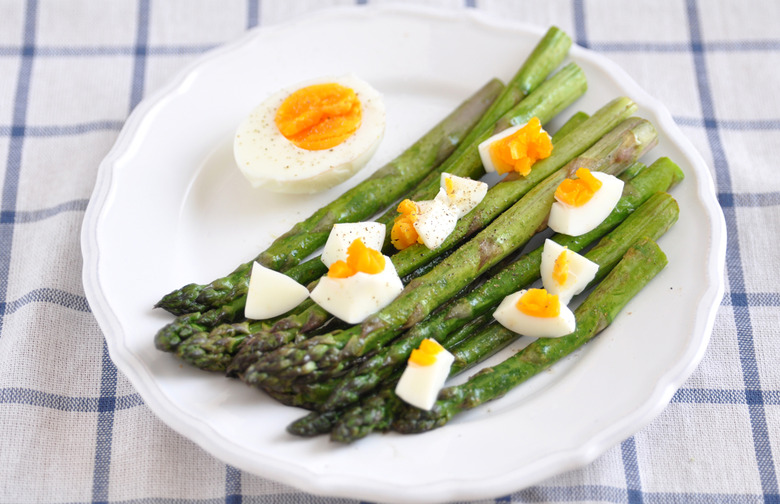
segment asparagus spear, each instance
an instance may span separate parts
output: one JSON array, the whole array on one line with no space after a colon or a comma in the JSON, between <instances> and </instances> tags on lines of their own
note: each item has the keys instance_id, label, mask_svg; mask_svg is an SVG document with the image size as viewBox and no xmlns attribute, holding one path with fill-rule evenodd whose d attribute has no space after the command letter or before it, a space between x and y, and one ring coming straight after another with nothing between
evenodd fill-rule
<instances>
[{"instance_id":1,"label":"asparagus spear","mask_svg":"<svg viewBox=\"0 0 780 504\"><path fill-rule=\"evenodd\" d=\"M422 432L445 425L453 416L462 411L473 408L493 399L500 397L519 384L549 367L585 344L609 325L628 301L665 267L668 260L656 243L649 239L643 239L632 247L608 276L604 279L575 311L576 329L569 335L559 338L540 338L501 363L476 374L464 384L443 389L432 410L426 411L411 407L405 407L402 415L393 422L392 429L404 433Z\"/></svg>"},{"instance_id":2,"label":"asparagus spear","mask_svg":"<svg viewBox=\"0 0 780 504\"><path fill-rule=\"evenodd\" d=\"M504 86L500 81L493 79L465 101L409 148L365 180L320 209L277 239L253 260L277 271L288 269L323 245L333 223L356 221L374 214L394 201L422 180L431 169L446 159L495 99ZM218 297L221 292L231 290L235 282L239 282L248 275L253 261L241 265L226 277L218 279L207 285L189 284L164 296L156 305L176 315L187 314L223 304L208 298Z\"/></svg>"},{"instance_id":3,"label":"asparagus spear","mask_svg":"<svg viewBox=\"0 0 780 504\"><path fill-rule=\"evenodd\" d=\"M468 101L404 153L365 181L290 230L255 259L265 266L282 271L295 265L302 258L324 244L333 223L356 221L367 217L390 204L422 179L430 169L438 165L449 156L462 140L470 142L474 138L467 135L476 126L481 130L491 125L508 109L541 84L548 74L562 62L571 44L570 38L558 28L552 27L537 45L518 72L497 98L495 88L491 89L485 100L473 100L478 107L467 107ZM237 282L240 292L242 280L248 273L251 262L242 265L227 277L216 281L208 286L190 285L165 297L157 304L176 314L183 314L221 305L227 302L223 293L234 291ZM298 281L306 284L315 277L302 277ZM435 175L431 173L422 185L429 184ZM196 298L199 305L194 305L191 301ZM417 191L409 197L418 197ZM479 109L469 112L469 108Z\"/></svg>"},{"instance_id":4,"label":"asparagus spear","mask_svg":"<svg viewBox=\"0 0 780 504\"><path fill-rule=\"evenodd\" d=\"M319 409L327 410L339 408L351 403L372 390L406 362L411 351L425 338L434 338L446 347L452 333L460 329L474 319L489 313L506 296L538 280L543 245L517 260L493 276L475 290L455 300L409 331L387 348L382 349L338 381L328 399ZM655 192L668 190L684 177L679 167L667 158L661 158L625 185L623 196L610 215L594 230L578 237L556 234L551 239L575 252L579 252L591 243L613 230L602 242L585 256L600 265L600 272L607 271L637 238L638 233L656 239L677 220L678 208L673 199L664 193L651 197Z\"/></svg>"},{"instance_id":5,"label":"asparagus spear","mask_svg":"<svg viewBox=\"0 0 780 504\"><path fill-rule=\"evenodd\" d=\"M462 246L429 273L412 281L390 305L371 316L359 326L311 338L298 345L288 345L266 355L250 367L245 376L247 383L268 387L285 380L318 372L312 376L333 375L340 373L355 363L355 359L364 356L396 337L402 330L413 326L421 321L433 310L495 264L527 242L544 223L548 214L556 187L579 167L586 166L592 170L618 174L656 142L656 132L650 123L640 118L631 118L622 123L582 156L550 175L536 186L474 238ZM528 178L534 178L534 169Z\"/></svg>"},{"instance_id":6,"label":"asparagus spear","mask_svg":"<svg viewBox=\"0 0 780 504\"><path fill-rule=\"evenodd\" d=\"M569 65L539 87L517 106L511 109L504 117L524 122L535 116L545 123L584 93L586 86L584 73L575 65ZM243 294L229 301L230 311L225 313L224 307L215 309L223 316L216 317L211 310L197 316L185 315L162 328L155 337L155 343L158 349L169 351L175 350L179 343L193 334L210 330L217 325L209 325L205 321L217 320L220 324L233 322L236 318L229 318L226 313L236 317L241 315L247 296ZM393 260L399 275L405 275L433 259L436 255L450 249L468 232L484 227L498 212L494 211L490 214L472 212L463 219L447 241L433 252L425 248L411 247L394 256ZM311 325L314 320L324 322L330 318L329 314L309 301L310 312L300 317ZM242 283L249 284L246 274L243 280L234 279L236 284ZM507 199L502 200L505 209L517 196L513 200ZM294 333L283 337L289 341L296 337ZM562 148L562 153L554 159L562 159L562 155L569 151ZM528 186L519 182L514 185L521 189ZM477 152L475 147L466 153ZM478 154L475 163L480 164ZM291 332L296 330L290 327Z\"/></svg>"}]
</instances>

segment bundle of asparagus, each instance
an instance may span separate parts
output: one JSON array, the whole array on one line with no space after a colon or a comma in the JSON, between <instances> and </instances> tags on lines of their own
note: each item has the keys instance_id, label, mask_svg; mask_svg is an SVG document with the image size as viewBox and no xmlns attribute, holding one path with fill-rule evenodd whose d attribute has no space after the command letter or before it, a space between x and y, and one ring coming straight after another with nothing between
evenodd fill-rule
<instances>
[{"instance_id":1,"label":"bundle of asparagus","mask_svg":"<svg viewBox=\"0 0 780 504\"><path fill-rule=\"evenodd\" d=\"M683 177L672 161L663 158L647 168L636 160L656 144L656 133L650 122L631 116L637 108L628 98L617 98L592 115L577 113L553 136L554 154L535 164L530 176L508 177L490 189L481 203L459 221L455 230L435 251L417 244L390 257L407 288L392 303L356 326L346 326L309 299L279 318L242 322L251 261L241 265L227 276L205 285L190 284L163 297L157 305L177 317L155 335L155 345L203 369L225 372L263 390L282 403L315 410L287 428L300 436L330 432L333 440L350 442L378 429L416 432L443 425L456 413L506 393L513 386L585 343L612 321L617 312L666 262L653 241L677 219L677 205L665 192ZM476 146L497 132L537 116L544 124L574 102L587 88L583 71L573 63L546 78L563 61L571 42L566 34L552 27L507 86L493 79L401 155L360 184L293 227L253 260L311 286L327 270L319 259L299 262L323 245L334 223L363 220L402 197L415 200L430 199L437 193L441 172L474 178L485 175ZM576 312L577 328L571 335L549 342L534 344L498 366L473 376L465 385L443 390L434 409L428 413L403 403L392 390L410 353L424 338L433 336L457 357L450 375L469 369L518 337L493 321L490 311L509 293L533 282L538 276L541 248L513 260L513 255L538 232L544 229L556 186L581 167L621 176L626 181L623 196L611 215L598 228L580 237L555 235L553 239L577 252L609 232L586 256L601 266L595 283L613 269ZM390 225L396 213L392 206L377 221Z\"/></svg>"}]
</instances>

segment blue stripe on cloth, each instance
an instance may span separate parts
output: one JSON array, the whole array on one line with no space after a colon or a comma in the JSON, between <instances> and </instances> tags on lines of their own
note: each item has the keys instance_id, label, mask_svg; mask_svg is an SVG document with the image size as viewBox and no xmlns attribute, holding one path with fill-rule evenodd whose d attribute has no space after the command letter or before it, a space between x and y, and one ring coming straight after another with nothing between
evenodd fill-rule
<instances>
[{"instance_id":1,"label":"blue stripe on cloth","mask_svg":"<svg viewBox=\"0 0 780 504\"><path fill-rule=\"evenodd\" d=\"M260 4L260 0L247 0L247 28L252 28L258 26L259 22Z\"/></svg>"},{"instance_id":2,"label":"blue stripe on cloth","mask_svg":"<svg viewBox=\"0 0 780 504\"><path fill-rule=\"evenodd\" d=\"M584 8L584 0L573 0L574 27L575 33L575 42L579 45L586 48L590 47L590 45L587 36L586 24Z\"/></svg>"},{"instance_id":3,"label":"blue stripe on cloth","mask_svg":"<svg viewBox=\"0 0 780 504\"><path fill-rule=\"evenodd\" d=\"M68 47L50 46L44 46L35 48L35 56L47 58L68 57L100 57L123 56L136 56L137 47L133 46L72 46ZM218 46L220 44L203 44L201 45L165 45L146 48L146 55L151 56L181 56L202 54ZM0 46L0 57L19 57L25 48L17 46Z\"/></svg>"},{"instance_id":4,"label":"blue stripe on cloth","mask_svg":"<svg viewBox=\"0 0 780 504\"><path fill-rule=\"evenodd\" d=\"M0 222L20 224L40 221L55 216L64 212L81 212L85 211L88 204L88 199L80 199L65 202L55 206L43 209L28 211L18 211L0 212Z\"/></svg>"},{"instance_id":5,"label":"blue stripe on cloth","mask_svg":"<svg viewBox=\"0 0 780 504\"><path fill-rule=\"evenodd\" d=\"M96 503L108 503L110 469L113 433L114 414L116 410L117 369L109 357L107 346L104 341L102 359L100 396L98 400L98 412L93 477L92 500Z\"/></svg>"},{"instance_id":6,"label":"blue stripe on cloth","mask_svg":"<svg viewBox=\"0 0 780 504\"><path fill-rule=\"evenodd\" d=\"M601 52L649 52L672 53L687 53L690 49L690 44L683 42L678 43L660 42L591 42L591 48ZM774 51L780 49L780 40L742 40L740 41L720 41L702 42L700 47L703 52L741 52Z\"/></svg>"},{"instance_id":7,"label":"blue stripe on cloth","mask_svg":"<svg viewBox=\"0 0 780 504\"><path fill-rule=\"evenodd\" d=\"M230 465L226 465L226 475L225 494L226 492L225 504L242 504L242 495L241 474L240 470Z\"/></svg>"},{"instance_id":8,"label":"blue stripe on cloth","mask_svg":"<svg viewBox=\"0 0 780 504\"><path fill-rule=\"evenodd\" d=\"M130 101L130 111L137 106L143 96L145 85L146 63L148 41L149 35L149 24L150 0L140 0L139 4L135 50L134 51L134 61Z\"/></svg>"},{"instance_id":9,"label":"blue stripe on cloth","mask_svg":"<svg viewBox=\"0 0 780 504\"><path fill-rule=\"evenodd\" d=\"M83 134L100 131L120 131L124 124L124 121L96 121L96 122L67 125L59 125L25 126L24 131L24 137L43 137L70 136ZM0 136L13 136L13 127L0 125Z\"/></svg>"},{"instance_id":10,"label":"blue stripe on cloth","mask_svg":"<svg viewBox=\"0 0 780 504\"><path fill-rule=\"evenodd\" d=\"M706 120L698 118L675 116L674 119L677 124L683 126L706 128L716 128L724 130L751 131L772 131L780 129L780 119L741 120L720 120L712 119Z\"/></svg>"},{"instance_id":11,"label":"blue stripe on cloth","mask_svg":"<svg viewBox=\"0 0 780 504\"><path fill-rule=\"evenodd\" d=\"M12 314L23 307L32 303L39 303L44 302L59 305L76 311L87 312L92 312L85 297L69 293L58 289L48 288L40 288L29 292L20 298L14 301L0 301L0 308L8 315Z\"/></svg>"},{"instance_id":12,"label":"blue stripe on cloth","mask_svg":"<svg viewBox=\"0 0 780 504\"><path fill-rule=\"evenodd\" d=\"M715 119L714 102L711 91L706 58L702 48L702 35L697 0L687 0L687 11L691 45L702 112L705 123L714 125L705 129L712 154L719 193L732 193L730 167L725 154ZM768 496L776 496L779 492L763 402L756 404L748 404L755 452L763 493ZM733 310L737 332L738 345L744 380L747 395L760 390L760 380L753 341L753 330L749 308L745 306L734 306ZM739 245L739 228L734 207L723 207L727 228L727 262L726 267L730 289L739 292L745 292L744 276Z\"/></svg>"},{"instance_id":13,"label":"blue stripe on cloth","mask_svg":"<svg viewBox=\"0 0 780 504\"><path fill-rule=\"evenodd\" d=\"M635 438L632 436L622 442L620 446L628 493L628 504L642 504L643 502L641 479L637 458Z\"/></svg>"},{"instance_id":14,"label":"blue stripe on cloth","mask_svg":"<svg viewBox=\"0 0 780 504\"><path fill-rule=\"evenodd\" d=\"M757 207L774 206L780 204L780 192L769 192L767 193L743 193L745 194L719 193L718 196L719 202L722 207Z\"/></svg>"},{"instance_id":15,"label":"blue stripe on cloth","mask_svg":"<svg viewBox=\"0 0 780 504\"><path fill-rule=\"evenodd\" d=\"M464 7L469 8L477 8L477 5L476 0L464 0Z\"/></svg>"},{"instance_id":16,"label":"blue stripe on cloth","mask_svg":"<svg viewBox=\"0 0 780 504\"><path fill-rule=\"evenodd\" d=\"M8 292L14 230L14 224L13 219L7 220L14 214L16 207L21 169L22 152L24 144L24 134L28 103L28 95L32 74L36 30L37 0L29 0L25 7L24 45L25 49L21 58L13 106L12 123L12 132L9 144L5 175L3 183L2 198L0 202L0 299L6 299ZM3 303L0 307L0 338L3 331L6 307Z\"/></svg>"},{"instance_id":17,"label":"blue stripe on cloth","mask_svg":"<svg viewBox=\"0 0 780 504\"><path fill-rule=\"evenodd\" d=\"M780 293L772 292L759 292L757 293L739 294L733 293L724 297L721 303L722 306L733 306L739 304L744 306L759 307L759 306L772 307L780 306Z\"/></svg>"},{"instance_id":18,"label":"blue stripe on cloth","mask_svg":"<svg viewBox=\"0 0 780 504\"><path fill-rule=\"evenodd\" d=\"M25 405L53 409L60 411L74 413L94 413L99 411L101 401L100 397L78 397L55 394L21 387L10 387L0 389L0 404L12 404ZM138 393L120 396L115 398L115 410L125 410L145 405Z\"/></svg>"}]
</instances>

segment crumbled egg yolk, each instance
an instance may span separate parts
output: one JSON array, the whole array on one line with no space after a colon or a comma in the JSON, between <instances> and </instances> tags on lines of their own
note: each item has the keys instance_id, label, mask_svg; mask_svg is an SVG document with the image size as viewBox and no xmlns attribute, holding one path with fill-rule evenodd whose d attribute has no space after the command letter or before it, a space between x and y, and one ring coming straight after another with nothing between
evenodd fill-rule
<instances>
[{"instance_id":1,"label":"crumbled egg yolk","mask_svg":"<svg viewBox=\"0 0 780 504\"><path fill-rule=\"evenodd\" d=\"M327 276L331 278L345 278L350 277L359 272L370 274L374 274L381 273L385 267L385 258L379 251L366 247L362 240L359 238L354 240L347 250L347 261L339 260L331 264Z\"/></svg>"},{"instance_id":2,"label":"crumbled egg yolk","mask_svg":"<svg viewBox=\"0 0 780 504\"><path fill-rule=\"evenodd\" d=\"M424 339L420 344L419 348L412 350L409 360L410 363L414 363L421 366L428 366L435 363L437 355L445 349L439 343L431 339Z\"/></svg>"},{"instance_id":3,"label":"crumbled egg yolk","mask_svg":"<svg viewBox=\"0 0 780 504\"><path fill-rule=\"evenodd\" d=\"M568 249L564 249L555 261L552 273L552 278L558 285L562 286L566 284L568 277L570 262L569 260Z\"/></svg>"},{"instance_id":4,"label":"crumbled egg yolk","mask_svg":"<svg viewBox=\"0 0 780 504\"><path fill-rule=\"evenodd\" d=\"M416 243L423 243L413 225L416 220L419 209L417 205L411 200L405 199L398 205L397 211L401 214L395 217L393 228L391 230L391 242L397 250L402 250Z\"/></svg>"},{"instance_id":5,"label":"crumbled egg yolk","mask_svg":"<svg viewBox=\"0 0 780 504\"><path fill-rule=\"evenodd\" d=\"M499 174L515 171L524 176L529 174L534 163L551 155L553 147L550 136L543 130L539 119L534 117L523 127L513 134L496 141L490 145L490 155Z\"/></svg>"},{"instance_id":6,"label":"crumbled egg yolk","mask_svg":"<svg viewBox=\"0 0 780 504\"><path fill-rule=\"evenodd\" d=\"M550 294L544 289L529 289L526 293L518 299L516 306L519 311L527 315L535 317L548 318L557 317L560 313L560 303L558 295Z\"/></svg>"},{"instance_id":7,"label":"crumbled egg yolk","mask_svg":"<svg viewBox=\"0 0 780 504\"><path fill-rule=\"evenodd\" d=\"M280 132L295 145L306 150L322 150L331 148L342 143L354 133L361 124L362 114L361 104L354 90L336 83L325 83L304 87L294 92L279 106L275 118L275 122Z\"/></svg>"},{"instance_id":8,"label":"crumbled egg yolk","mask_svg":"<svg viewBox=\"0 0 780 504\"><path fill-rule=\"evenodd\" d=\"M555 193L555 198L560 202L576 207L582 206L590 200L593 196L602 186L602 182L595 177L587 168L578 168L576 172L577 179L566 179L560 183Z\"/></svg>"}]
</instances>

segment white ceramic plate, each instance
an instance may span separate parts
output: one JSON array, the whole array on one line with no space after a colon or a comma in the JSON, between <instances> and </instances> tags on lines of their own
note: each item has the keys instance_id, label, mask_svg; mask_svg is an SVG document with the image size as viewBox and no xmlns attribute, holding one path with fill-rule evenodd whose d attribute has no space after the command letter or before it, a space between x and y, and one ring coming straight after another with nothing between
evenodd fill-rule
<instances>
[{"instance_id":1,"label":"white ceramic plate","mask_svg":"<svg viewBox=\"0 0 780 504\"><path fill-rule=\"evenodd\" d=\"M586 70L590 89L574 108L591 112L618 95L631 96L660 131L660 143L647 160L666 154L679 163L688 177L674 192L683 211L676 226L659 241L671 264L628 306L613 326L580 352L496 402L466 413L444 428L419 436L375 435L349 446L332 445L326 438L300 440L285 433L285 426L305 412L277 405L242 383L190 368L154 348L153 335L171 317L151 308L161 295L186 283L210 281L257 254L279 234L345 189L344 185L318 196L280 196L249 189L232 163L231 138L235 127L254 105L276 89L315 76L353 72L372 83L386 98L388 125L384 143L366 170L346 185L354 184L402 150L492 76L509 79L545 31L540 28L503 23L466 12L455 15L403 8L351 8L320 12L292 23L258 30L199 59L166 88L136 107L102 166L83 226L84 282L89 302L106 336L111 357L155 413L169 425L229 464L315 493L384 501L425 502L498 496L584 464L638 430L660 412L698 362L705 350L722 290L725 230L707 167L675 125L667 111L610 61L574 46L569 56Z\"/></svg>"}]
</instances>

